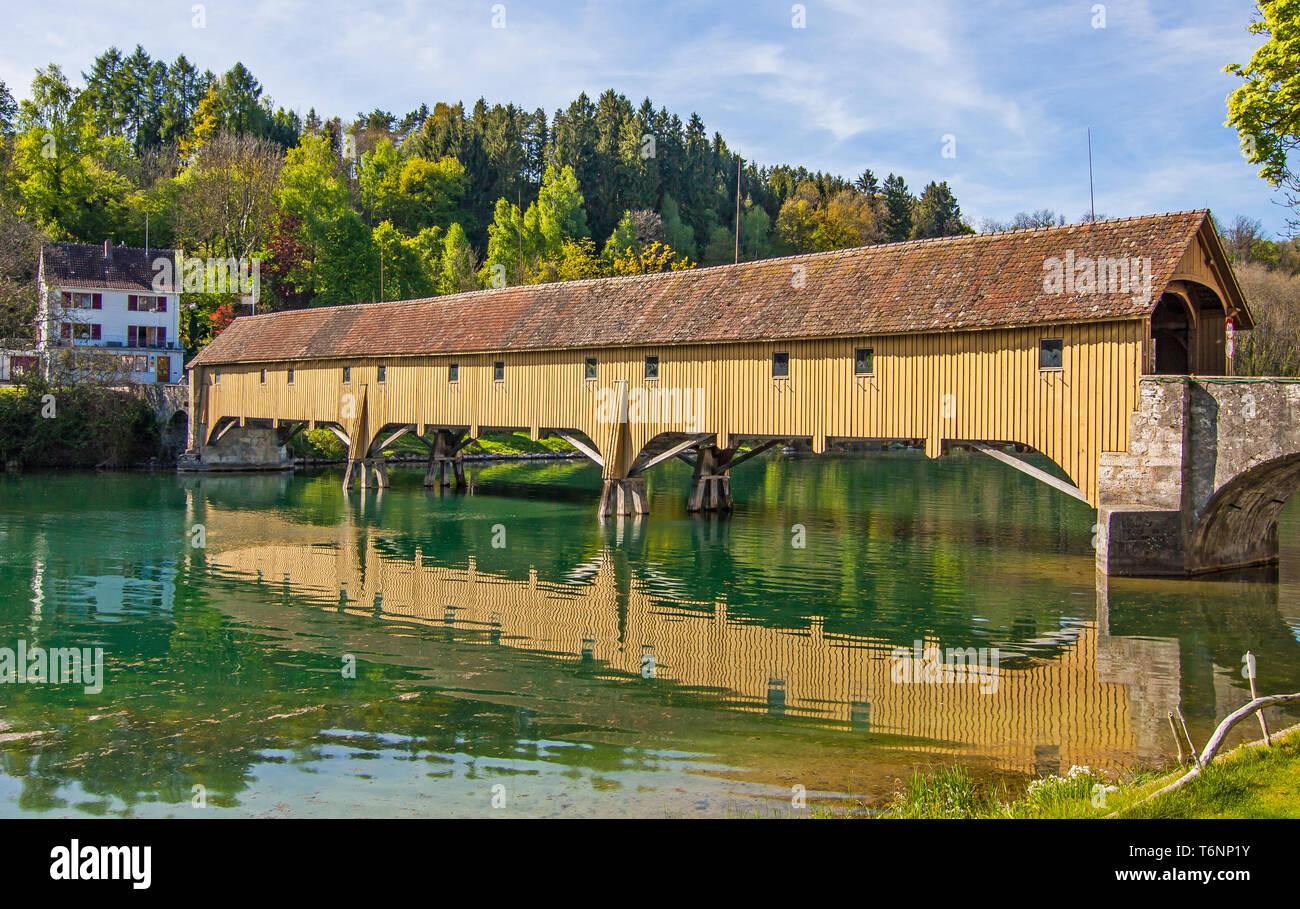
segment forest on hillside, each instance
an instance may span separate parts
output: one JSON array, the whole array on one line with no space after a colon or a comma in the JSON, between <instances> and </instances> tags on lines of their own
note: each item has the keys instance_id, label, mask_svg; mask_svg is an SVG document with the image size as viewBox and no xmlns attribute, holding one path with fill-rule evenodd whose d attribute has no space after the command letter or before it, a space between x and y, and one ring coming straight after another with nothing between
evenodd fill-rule
<instances>
[{"instance_id":1,"label":"forest on hillside","mask_svg":"<svg viewBox=\"0 0 1300 909\"><path fill-rule=\"evenodd\" d=\"M240 63L221 75L199 69L182 55L168 64L138 47L129 55L110 47L75 81L54 64L38 69L21 104L0 84L0 338L28 336L35 303L35 252L41 239L145 246L173 248L203 259L256 258L260 264L262 310L410 298L501 285L642 273L971 231L948 184L932 181L915 195L901 177L864 171L853 180L792 165L762 165L742 159L694 113L686 120L646 99L637 106L611 88L594 100L584 94L552 114L505 104L437 102L400 115L378 108L349 120L277 107L253 74ZM201 346L237 313L233 296L187 294L181 335L190 351Z\"/></svg>"}]
</instances>

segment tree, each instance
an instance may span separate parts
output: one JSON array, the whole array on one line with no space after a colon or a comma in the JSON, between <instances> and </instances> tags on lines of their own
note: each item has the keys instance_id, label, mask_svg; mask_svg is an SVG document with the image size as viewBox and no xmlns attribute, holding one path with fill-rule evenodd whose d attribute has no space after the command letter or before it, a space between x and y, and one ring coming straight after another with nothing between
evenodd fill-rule
<instances>
[{"instance_id":1,"label":"tree","mask_svg":"<svg viewBox=\"0 0 1300 909\"><path fill-rule=\"evenodd\" d=\"M661 209L661 216L663 220L664 237L667 245L688 257L694 257L696 253L696 243L693 229L682 221L678 204L670 194L665 194ZM770 217L768 220L770 229Z\"/></svg>"},{"instance_id":2,"label":"tree","mask_svg":"<svg viewBox=\"0 0 1300 909\"><path fill-rule=\"evenodd\" d=\"M340 162L328 137L323 136L305 136L297 147L289 150L285 157L275 198L279 209L292 215L302 227L302 237L314 261L325 242L327 235L350 208L350 191L340 172Z\"/></svg>"},{"instance_id":3,"label":"tree","mask_svg":"<svg viewBox=\"0 0 1300 909\"><path fill-rule=\"evenodd\" d=\"M886 179L883 192L885 208L884 235L887 240L894 242L908 239L912 235L913 221L912 207L914 200L902 177L891 173Z\"/></svg>"},{"instance_id":4,"label":"tree","mask_svg":"<svg viewBox=\"0 0 1300 909\"><path fill-rule=\"evenodd\" d=\"M77 205L90 196L89 159L95 143L93 124L86 115L86 109L59 66L52 64L44 69L38 69L31 85L31 98L21 103L18 123L20 132L17 152L22 196L26 212L56 236L72 236Z\"/></svg>"},{"instance_id":5,"label":"tree","mask_svg":"<svg viewBox=\"0 0 1300 909\"><path fill-rule=\"evenodd\" d=\"M610 271L614 275L634 275L683 270L694 268L694 263L676 253L669 247L656 240L641 250L630 249L616 256L613 260Z\"/></svg>"},{"instance_id":6,"label":"tree","mask_svg":"<svg viewBox=\"0 0 1300 909\"><path fill-rule=\"evenodd\" d=\"M493 221L488 228L487 254L479 275L480 281L489 286L500 273L508 286L524 283L530 273L537 269L541 250L541 236L535 225L527 230L518 207L503 198L498 200Z\"/></svg>"},{"instance_id":7,"label":"tree","mask_svg":"<svg viewBox=\"0 0 1300 909\"><path fill-rule=\"evenodd\" d=\"M926 186L915 205L915 217L911 236L915 239L949 236L971 232L961 219L960 208L946 181L941 183L932 182Z\"/></svg>"},{"instance_id":8,"label":"tree","mask_svg":"<svg viewBox=\"0 0 1300 909\"><path fill-rule=\"evenodd\" d=\"M390 222L384 221L372 231L372 242L381 263L380 301L408 299L432 296L437 293L441 269L441 249L431 256L433 245L429 240L437 236L439 228L428 228L434 235L423 239L406 237Z\"/></svg>"},{"instance_id":9,"label":"tree","mask_svg":"<svg viewBox=\"0 0 1300 909\"><path fill-rule=\"evenodd\" d=\"M660 215L650 210L626 211L606 243L604 252L606 259L610 261L621 255L631 252L636 254L656 241L662 243L665 239L664 221Z\"/></svg>"},{"instance_id":10,"label":"tree","mask_svg":"<svg viewBox=\"0 0 1300 909\"><path fill-rule=\"evenodd\" d=\"M541 237L542 255L547 258L559 258L564 239L576 239L588 236L586 213L583 207L584 199L573 169L569 166L558 170L554 166L548 167L544 176L537 203L529 208L525 216L525 230L535 230Z\"/></svg>"},{"instance_id":11,"label":"tree","mask_svg":"<svg viewBox=\"0 0 1300 909\"><path fill-rule=\"evenodd\" d=\"M223 133L201 147L192 162L176 181L176 229L180 237L195 244L209 256L247 258L266 244L274 223L276 189L283 161L277 144L252 136Z\"/></svg>"},{"instance_id":12,"label":"tree","mask_svg":"<svg viewBox=\"0 0 1300 909\"><path fill-rule=\"evenodd\" d=\"M855 188L870 200L874 200L879 191L879 187L878 180L870 169L865 169L857 179L854 184Z\"/></svg>"},{"instance_id":13,"label":"tree","mask_svg":"<svg viewBox=\"0 0 1300 909\"><path fill-rule=\"evenodd\" d=\"M445 157L435 162L419 156L402 156L390 139L380 139L373 151L363 156L357 176L363 210L372 221L391 221L394 226L408 234L414 234L427 227L435 226L445 229L454 221L468 214L461 209L460 203L466 191L467 179L465 168L453 157Z\"/></svg>"},{"instance_id":14,"label":"tree","mask_svg":"<svg viewBox=\"0 0 1300 909\"><path fill-rule=\"evenodd\" d=\"M474 254L464 230L458 223L453 223L446 233L444 243L440 289L442 293L446 294L478 289L478 284L475 276L476 266Z\"/></svg>"},{"instance_id":15,"label":"tree","mask_svg":"<svg viewBox=\"0 0 1300 909\"><path fill-rule=\"evenodd\" d=\"M13 135L16 115L17 115L18 107L10 91L2 79L0 82L0 136L8 137Z\"/></svg>"},{"instance_id":16,"label":"tree","mask_svg":"<svg viewBox=\"0 0 1300 909\"><path fill-rule=\"evenodd\" d=\"M1300 81L1294 77L1300 66L1300 0L1258 0L1260 19L1249 26L1251 33L1267 36L1267 41L1255 51L1247 65L1231 64L1224 68L1245 81L1229 95L1227 124L1238 131L1247 160L1260 166L1259 175L1271 185L1283 189L1292 210L1300 214L1300 180L1287 162L1289 153L1300 146Z\"/></svg>"}]
</instances>

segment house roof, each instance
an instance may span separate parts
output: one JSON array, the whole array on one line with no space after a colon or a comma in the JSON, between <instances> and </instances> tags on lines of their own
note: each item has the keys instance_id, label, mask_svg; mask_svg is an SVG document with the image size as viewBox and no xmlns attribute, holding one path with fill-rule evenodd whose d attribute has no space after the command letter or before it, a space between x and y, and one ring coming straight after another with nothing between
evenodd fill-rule
<instances>
[{"instance_id":1,"label":"house roof","mask_svg":"<svg viewBox=\"0 0 1300 909\"><path fill-rule=\"evenodd\" d=\"M193 360L194 365L285 360L815 338L1140 318L1149 316L1187 249L1203 228L1217 247L1207 210L1199 210L1075 225L887 244L667 273L493 289L419 300L296 310L236 319ZM1043 287L1046 261L1073 256L1151 259L1152 299L1134 299L1134 293L1050 293Z\"/></svg>"},{"instance_id":2,"label":"house roof","mask_svg":"<svg viewBox=\"0 0 1300 909\"><path fill-rule=\"evenodd\" d=\"M51 287L104 288L149 291L154 291L154 262L160 258L172 262L172 266L165 275L168 279L157 288L157 292L178 293L175 280L175 251L168 249L147 249L121 246L112 248L110 256L106 257L104 245L64 243L43 243L41 249L43 276L46 284Z\"/></svg>"}]
</instances>

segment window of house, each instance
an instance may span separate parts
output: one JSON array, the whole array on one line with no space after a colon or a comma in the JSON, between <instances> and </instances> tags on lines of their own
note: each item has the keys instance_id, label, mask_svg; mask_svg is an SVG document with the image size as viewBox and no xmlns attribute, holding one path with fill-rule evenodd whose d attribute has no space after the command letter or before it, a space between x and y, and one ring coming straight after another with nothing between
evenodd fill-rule
<instances>
[{"instance_id":1,"label":"window of house","mask_svg":"<svg viewBox=\"0 0 1300 909\"><path fill-rule=\"evenodd\" d=\"M386 365L379 365L377 368L377 381L381 383L386 381Z\"/></svg>"},{"instance_id":2,"label":"window of house","mask_svg":"<svg viewBox=\"0 0 1300 909\"><path fill-rule=\"evenodd\" d=\"M342 370L342 378L344 383L350 383L351 379L351 368L346 366Z\"/></svg>"},{"instance_id":3,"label":"window of house","mask_svg":"<svg viewBox=\"0 0 1300 909\"><path fill-rule=\"evenodd\" d=\"M869 348L855 349L854 364L854 372L855 376L870 376L874 374L874 360L873 349Z\"/></svg>"},{"instance_id":4,"label":"window of house","mask_svg":"<svg viewBox=\"0 0 1300 909\"><path fill-rule=\"evenodd\" d=\"M1063 369L1063 339L1057 338L1045 338L1040 340L1039 355L1039 369Z\"/></svg>"},{"instance_id":5,"label":"window of house","mask_svg":"<svg viewBox=\"0 0 1300 909\"><path fill-rule=\"evenodd\" d=\"M773 354L772 363L772 374L773 378L789 378L789 356L788 352L777 352Z\"/></svg>"},{"instance_id":6,"label":"window of house","mask_svg":"<svg viewBox=\"0 0 1300 909\"><path fill-rule=\"evenodd\" d=\"M452 383L458 382L459 374L459 368L457 363L451 363L448 367L448 381Z\"/></svg>"},{"instance_id":7,"label":"window of house","mask_svg":"<svg viewBox=\"0 0 1300 909\"><path fill-rule=\"evenodd\" d=\"M267 380L267 373L266 369L260 369L260 384L265 385Z\"/></svg>"},{"instance_id":8,"label":"window of house","mask_svg":"<svg viewBox=\"0 0 1300 909\"><path fill-rule=\"evenodd\" d=\"M594 357L588 357L585 362L585 372L584 377L588 380L595 380L597 377L597 359Z\"/></svg>"},{"instance_id":9,"label":"window of house","mask_svg":"<svg viewBox=\"0 0 1300 909\"><path fill-rule=\"evenodd\" d=\"M645 359L645 379L657 379L659 376L659 358L656 356L647 356Z\"/></svg>"},{"instance_id":10,"label":"window of house","mask_svg":"<svg viewBox=\"0 0 1300 909\"><path fill-rule=\"evenodd\" d=\"M167 312L167 298L163 296L141 295L128 295L128 311L151 312Z\"/></svg>"},{"instance_id":11,"label":"window of house","mask_svg":"<svg viewBox=\"0 0 1300 909\"><path fill-rule=\"evenodd\" d=\"M494 361L494 381L504 381L504 361Z\"/></svg>"},{"instance_id":12,"label":"window of house","mask_svg":"<svg viewBox=\"0 0 1300 909\"><path fill-rule=\"evenodd\" d=\"M214 371L212 375L212 381L214 385L219 385L221 382L221 373L218 371Z\"/></svg>"},{"instance_id":13,"label":"window of house","mask_svg":"<svg viewBox=\"0 0 1300 909\"><path fill-rule=\"evenodd\" d=\"M291 385L294 384L295 371L292 367L287 370L287 384Z\"/></svg>"}]
</instances>

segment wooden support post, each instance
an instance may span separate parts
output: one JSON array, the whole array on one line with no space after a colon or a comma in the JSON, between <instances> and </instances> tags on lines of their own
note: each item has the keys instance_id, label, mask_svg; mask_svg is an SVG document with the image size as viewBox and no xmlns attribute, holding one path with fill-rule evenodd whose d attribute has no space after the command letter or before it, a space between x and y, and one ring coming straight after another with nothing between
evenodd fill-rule
<instances>
[{"instance_id":1,"label":"wooden support post","mask_svg":"<svg viewBox=\"0 0 1300 909\"><path fill-rule=\"evenodd\" d=\"M648 509L644 476L618 479L605 479L598 511L600 517L619 515L633 515L648 514Z\"/></svg>"},{"instance_id":2,"label":"wooden support post","mask_svg":"<svg viewBox=\"0 0 1300 909\"><path fill-rule=\"evenodd\" d=\"M430 445L430 456L424 484L427 487L439 486L444 487L450 486L454 475L457 488L466 486L461 450L471 439L464 433L454 433L450 430L441 429L436 432Z\"/></svg>"},{"instance_id":3,"label":"wooden support post","mask_svg":"<svg viewBox=\"0 0 1300 909\"><path fill-rule=\"evenodd\" d=\"M729 511L733 506L729 478L730 463L736 452L736 448L719 448L713 445L700 447L693 474L691 491L687 503L687 512L724 510Z\"/></svg>"}]
</instances>

